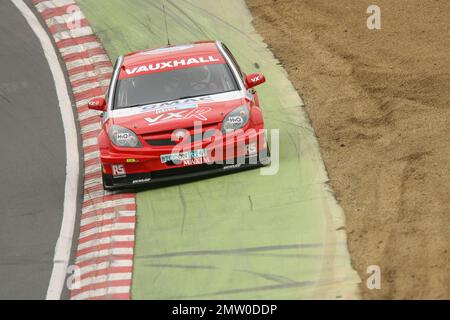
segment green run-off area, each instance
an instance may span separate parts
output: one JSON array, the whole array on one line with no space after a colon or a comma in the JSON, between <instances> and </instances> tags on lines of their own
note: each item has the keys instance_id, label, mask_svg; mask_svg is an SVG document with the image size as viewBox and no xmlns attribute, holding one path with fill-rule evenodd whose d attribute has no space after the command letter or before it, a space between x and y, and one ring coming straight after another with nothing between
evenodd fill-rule
<instances>
[{"instance_id":1,"label":"green run-off area","mask_svg":"<svg viewBox=\"0 0 450 320\"><path fill-rule=\"evenodd\" d=\"M267 78L267 83L258 88L267 128L279 130L279 172L275 175L261 175L260 169L137 193L138 217L132 294L134 299L252 299L357 298L359 279L351 267L343 227L343 214L327 184L327 176L314 133L306 117L301 100L289 81L285 72L251 25L251 16L244 2L240 0L204 0L180 1L165 1L169 34L172 45L202 40L220 40L226 43L246 72L263 72ZM143 49L165 46L167 42L162 1L126 0L77 0L113 60L120 54Z\"/></svg>"}]
</instances>

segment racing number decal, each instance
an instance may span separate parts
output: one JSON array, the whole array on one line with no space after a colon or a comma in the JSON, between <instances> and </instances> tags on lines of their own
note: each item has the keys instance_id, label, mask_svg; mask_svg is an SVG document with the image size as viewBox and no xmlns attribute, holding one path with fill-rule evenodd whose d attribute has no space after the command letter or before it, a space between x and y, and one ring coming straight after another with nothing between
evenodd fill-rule
<instances>
[{"instance_id":1,"label":"racing number decal","mask_svg":"<svg viewBox=\"0 0 450 320\"><path fill-rule=\"evenodd\" d=\"M126 176L126 172L124 166L122 165L112 165L112 173L114 177L117 177Z\"/></svg>"}]
</instances>

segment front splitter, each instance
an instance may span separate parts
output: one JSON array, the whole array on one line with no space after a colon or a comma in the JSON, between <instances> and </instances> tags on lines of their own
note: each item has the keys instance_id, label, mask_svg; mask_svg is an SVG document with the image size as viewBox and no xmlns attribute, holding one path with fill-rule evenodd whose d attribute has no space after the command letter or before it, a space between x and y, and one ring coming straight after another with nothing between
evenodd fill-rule
<instances>
[{"instance_id":1,"label":"front splitter","mask_svg":"<svg viewBox=\"0 0 450 320\"><path fill-rule=\"evenodd\" d=\"M167 184L193 180L199 178L223 174L262 167L266 165L270 164L270 156L260 157L255 156L242 159L235 159L235 161L231 163L219 164L205 164L161 170L147 173L130 174L125 177L115 178L111 175L104 175L104 186L106 190L121 190L125 189L146 187L150 186L157 187L161 187Z\"/></svg>"}]
</instances>

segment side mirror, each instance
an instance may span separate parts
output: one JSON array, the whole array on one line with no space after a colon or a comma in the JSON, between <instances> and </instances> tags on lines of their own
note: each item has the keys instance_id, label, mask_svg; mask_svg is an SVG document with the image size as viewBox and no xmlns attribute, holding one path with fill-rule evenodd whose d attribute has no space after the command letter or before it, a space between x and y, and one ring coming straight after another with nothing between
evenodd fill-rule
<instances>
[{"instance_id":1,"label":"side mirror","mask_svg":"<svg viewBox=\"0 0 450 320\"><path fill-rule=\"evenodd\" d=\"M246 75L245 82L248 90L259 85L265 82L266 82L265 76L261 73L254 73L247 76Z\"/></svg>"},{"instance_id":2,"label":"side mirror","mask_svg":"<svg viewBox=\"0 0 450 320\"><path fill-rule=\"evenodd\" d=\"M107 109L106 100L103 98L95 98L91 100L90 100L88 104L88 108L92 110L103 111L104 113Z\"/></svg>"}]
</instances>

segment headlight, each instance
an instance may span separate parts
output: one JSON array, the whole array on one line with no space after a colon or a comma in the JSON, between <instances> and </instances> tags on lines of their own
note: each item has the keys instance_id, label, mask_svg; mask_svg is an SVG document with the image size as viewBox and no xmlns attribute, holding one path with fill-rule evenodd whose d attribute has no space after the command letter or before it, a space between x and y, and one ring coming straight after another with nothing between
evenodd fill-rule
<instances>
[{"instance_id":1,"label":"headlight","mask_svg":"<svg viewBox=\"0 0 450 320\"><path fill-rule=\"evenodd\" d=\"M123 147L136 148L142 147L142 146L139 140L134 132L126 128L120 126L112 125L109 131L109 137L113 144L119 147Z\"/></svg>"},{"instance_id":2,"label":"headlight","mask_svg":"<svg viewBox=\"0 0 450 320\"><path fill-rule=\"evenodd\" d=\"M225 133L232 132L238 129L242 128L248 123L249 119L249 111L246 105L239 107L230 112L224 119L222 125L222 132Z\"/></svg>"}]
</instances>

